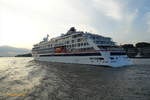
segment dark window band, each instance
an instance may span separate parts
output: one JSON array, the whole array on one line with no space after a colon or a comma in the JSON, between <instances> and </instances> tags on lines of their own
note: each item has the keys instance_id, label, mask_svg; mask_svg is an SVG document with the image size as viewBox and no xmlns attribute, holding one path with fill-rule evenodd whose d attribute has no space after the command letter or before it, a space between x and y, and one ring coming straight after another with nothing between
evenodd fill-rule
<instances>
[{"instance_id":1,"label":"dark window band","mask_svg":"<svg viewBox=\"0 0 150 100\"><path fill-rule=\"evenodd\" d=\"M126 53L122 52L112 52L109 54L113 56L114 55L126 55Z\"/></svg>"},{"instance_id":2,"label":"dark window band","mask_svg":"<svg viewBox=\"0 0 150 100\"><path fill-rule=\"evenodd\" d=\"M53 56L101 56L101 54L99 53L82 53L78 54L57 54L45 55L40 55L40 57L44 57Z\"/></svg>"}]
</instances>

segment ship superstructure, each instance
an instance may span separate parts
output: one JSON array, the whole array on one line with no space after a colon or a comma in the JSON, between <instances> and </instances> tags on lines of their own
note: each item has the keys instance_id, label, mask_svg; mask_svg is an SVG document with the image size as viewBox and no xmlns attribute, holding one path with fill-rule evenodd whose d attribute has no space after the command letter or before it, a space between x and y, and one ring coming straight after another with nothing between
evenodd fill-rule
<instances>
[{"instance_id":1,"label":"ship superstructure","mask_svg":"<svg viewBox=\"0 0 150 100\"><path fill-rule=\"evenodd\" d=\"M133 64L132 63L127 56L125 52L122 47L117 46L115 42L113 42L111 38L102 36L97 34L93 34L88 32L78 31L73 27L67 32L67 33L55 38L53 38L49 40L48 37L49 37L47 34L47 37L43 39L44 40L39 43L34 45L33 49L32 50L32 54L35 60L44 61L54 62L71 63L84 64L99 65L115 67L119 67L129 65Z\"/></svg>"}]
</instances>

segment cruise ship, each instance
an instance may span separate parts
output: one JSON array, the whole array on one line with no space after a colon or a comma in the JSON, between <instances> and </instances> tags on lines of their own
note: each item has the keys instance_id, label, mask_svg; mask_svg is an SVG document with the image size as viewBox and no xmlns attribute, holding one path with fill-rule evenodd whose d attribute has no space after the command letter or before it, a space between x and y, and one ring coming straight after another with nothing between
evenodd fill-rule
<instances>
[{"instance_id":1,"label":"cruise ship","mask_svg":"<svg viewBox=\"0 0 150 100\"><path fill-rule=\"evenodd\" d=\"M114 42L112 40L110 37L106 37L88 32L78 31L73 27L72 26L66 34L61 34L61 36L49 39L49 35L46 36L48 37L43 38L43 41L34 45L32 49L32 56L33 56L35 60L41 61L56 62L64 63L79 64L86 64L102 66L118 67L129 66L127 65L132 65L132 63L126 54L124 50L124 49L119 46Z\"/></svg>"}]
</instances>

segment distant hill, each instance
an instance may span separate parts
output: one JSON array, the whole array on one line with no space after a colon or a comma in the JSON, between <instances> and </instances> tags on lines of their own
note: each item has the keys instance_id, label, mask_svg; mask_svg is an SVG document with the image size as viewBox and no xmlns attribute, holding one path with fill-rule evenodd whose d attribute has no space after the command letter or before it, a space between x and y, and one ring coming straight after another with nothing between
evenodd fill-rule
<instances>
[{"instance_id":1,"label":"distant hill","mask_svg":"<svg viewBox=\"0 0 150 100\"><path fill-rule=\"evenodd\" d=\"M19 54L24 54L32 52L30 51L32 50L22 48L18 48L9 46L0 46L0 56L15 56Z\"/></svg>"},{"instance_id":2,"label":"distant hill","mask_svg":"<svg viewBox=\"0 0 150 100\"><path fill-rule=\"evenodd\" d=\"M30 53L26 53L28 54L21 54L14 56L17 57L32 57L32 54Z\"/></svg>"}]
</instances>

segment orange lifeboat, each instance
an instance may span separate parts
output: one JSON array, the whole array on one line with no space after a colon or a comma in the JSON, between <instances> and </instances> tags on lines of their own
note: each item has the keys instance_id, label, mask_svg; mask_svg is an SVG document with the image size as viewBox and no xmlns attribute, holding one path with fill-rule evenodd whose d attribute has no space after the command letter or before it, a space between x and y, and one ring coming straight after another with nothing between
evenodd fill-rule
<instances>
[{"instance_id":1,"label":"orange lifeboat","mask_svg":"<svg viewBox=\"0 0 150 100\"><path fill-rule=\"evenodd\" d=\"M56 53L61 53L62 52L62 48L56 48Z\"/></svg>"}]
</instances>

